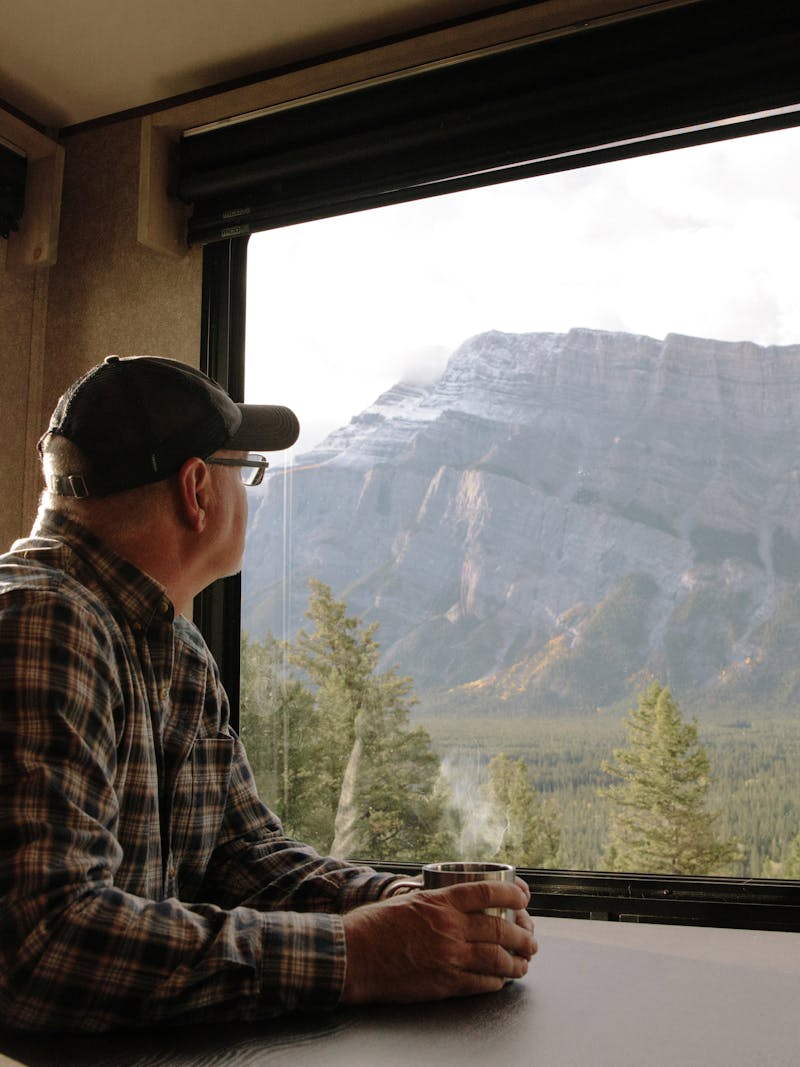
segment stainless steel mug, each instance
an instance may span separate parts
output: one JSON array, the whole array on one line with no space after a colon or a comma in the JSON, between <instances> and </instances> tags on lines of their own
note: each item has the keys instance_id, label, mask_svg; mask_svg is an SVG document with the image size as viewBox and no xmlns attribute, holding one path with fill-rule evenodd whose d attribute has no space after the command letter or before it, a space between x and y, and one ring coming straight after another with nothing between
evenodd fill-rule
<instances>
[{"instance_id":1,"label":"stainless steel mug","mask_svg":"<svg viewBox=\"0 0 800 1067\"><path fill-rule=\"evenodd\" d=\"M426 864L422 869L424 888L439 888L462 882L469 882L491 880L515 882L516 870L512 865L493 862L470 862L455 861ZM501 915L511 922L515 922L515 912L511 909L487 909L487 914Z\"/></svg>"}]
</instances>

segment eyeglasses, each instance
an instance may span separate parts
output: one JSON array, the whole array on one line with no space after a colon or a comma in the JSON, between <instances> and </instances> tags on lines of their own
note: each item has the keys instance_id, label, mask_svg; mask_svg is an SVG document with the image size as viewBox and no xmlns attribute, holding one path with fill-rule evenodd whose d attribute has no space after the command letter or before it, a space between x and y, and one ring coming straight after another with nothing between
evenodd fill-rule
<instances>
[{"instance_id":1,"label":"eyeglasses","mask_svg":"<svg viewBox=\"0 0 800 1067\"><path fill-rule=\"evenodd\" d=\"M257 486L262 482L265 471L269 466L263 455L249 453L246 459L220 458L209 458L205 459L206 464L240 468L240 476L243 483L247 486Z\"/></svg>"}]
</instances>

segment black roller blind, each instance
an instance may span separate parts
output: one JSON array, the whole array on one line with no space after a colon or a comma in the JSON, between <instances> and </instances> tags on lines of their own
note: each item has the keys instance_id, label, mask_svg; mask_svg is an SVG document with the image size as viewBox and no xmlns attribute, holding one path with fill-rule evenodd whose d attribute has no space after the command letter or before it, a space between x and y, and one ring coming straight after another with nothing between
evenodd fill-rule
<instances>
[{"instance_id":1,"label":"black roller blind","mask_svg":"<svg viewBox=\"0 0 800 1067\"><path fill-rule=\"evenodd\" d=\"M213 131L186 137L182 140L179 194L193 205L189 241L202 242L396 201L670 147L675 144L735 135L746 127L686 132L688 128L797 104L800 99L800 13L794 4L732 0L704 0L694 4L523 46L269 114ZM795 118L761 118L761 124L785 125ZM667 135L643 148L639 138Z\"/></svg>"}]
</instances>

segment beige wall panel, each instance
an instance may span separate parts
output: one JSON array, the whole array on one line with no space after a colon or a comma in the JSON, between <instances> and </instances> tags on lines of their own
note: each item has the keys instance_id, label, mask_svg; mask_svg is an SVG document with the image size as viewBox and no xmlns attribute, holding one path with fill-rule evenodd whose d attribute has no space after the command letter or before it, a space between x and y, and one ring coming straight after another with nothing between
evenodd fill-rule
<instances>
[{"instance_id":1,"label":"beige wall panel","mask_svg":"<svg viewBox=\"0 0 800 1067\"><path fill-rule=\"evenodd\" d=\"M51 273L43 405L43 415L49 412L66 384L110 353L167 355L198 363L200 342L201 252L193 249L180 258L161 254L137 244L138 179L140 122L133 120L81 133L67 139L59 259Z\"/></svg>"},{"instance_id":2,"label":"beige wall panel","mask_svg":"<svg viewBox=\"0 0 800 1067\"><path fill-rule=\"evenodd\" d=\"M2 399L0 403L2 426L0 457L0 531L0 552L4 550L30 524L24 501L27 458L27 425L30 394L38 379L35 370L31 377L31 364L41 357L41 340L36 335L43 317L46 288L46 272L13 273L5 271L6 242L0 239L0 374L2 378Z\"/></svg>"},{"instance_id":3,"label":"beige wall panel","mask_svg":"<svg viewBox=\"0 0 800 1067\"><path fill-rule=\"evenodd\" d=\"M137 226L140 122L132 120L87 131L67 139L58 261L51 269L14 273L0 270L0 369L3 374L3 448L0 460L0 492L6 504L0 511L0 544L3 548L30 528L41 485L36 462L35 442L46 427L50 412L67 384L110 353L169 355L195 364L199 361L202 251L192 250L180 257L163 255L137 243Z\"/></svg>"}]
</instances>

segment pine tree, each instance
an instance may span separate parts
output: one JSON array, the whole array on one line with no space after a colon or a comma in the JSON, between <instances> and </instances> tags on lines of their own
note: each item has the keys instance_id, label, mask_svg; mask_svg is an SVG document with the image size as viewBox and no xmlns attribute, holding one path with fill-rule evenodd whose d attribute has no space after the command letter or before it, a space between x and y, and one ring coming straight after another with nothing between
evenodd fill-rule
<instances>
[{"instance_id":1,"label":"pine tree","mask_svg":"<svg viewBox=\"0 0 800 1067\"><path fill-rule=\"evenodd\" d=\"M275 746L276 723L275 718L281 695L280 652L278 643L271 635L264 644L252 640L244 633L241 642L240 667L240 720L239 731L246 748L260 794L269 798L270 806L277 810L281 776L281 754Z\"/></svg>"},{"instance_id":2,"label":"pine tree","mask_svg":"<svg viewBox=\"0 0 800 1067\"><path fill-rule=\"evenodd\" d=\"M800 833L798 833L790 844L786 860L784 864L782 873L783 877L791 879L800 879Z\"/></svg>"},{"instance_id":3,"label":"pine tree","mask_svg":"<svg viewBox=\"0 0 800 1067\"><path fill-rule=\"evenodd\" d=\"M379 647L373 637L377 626L363 628L357 618L347 616L345 602L334 599L330 587L318 580L310 580L310 596L306 616L313 625L310 631L301 630L289 651L290 663L304 672L315 691L315 702L321 747L319 755L319 804L325 813L319 835L311 842L324 851L354 847L352 828L359 822L347 814L355 802L353 790L356 779L363 777L360 757L361 744L356 744L356 722L361 712L369 713L370 680L378 665ZM337 815L339 827L338 840L336 831Z\"/></svg>"},{"instance_id":4,"label":"pine tree","mask_svg":"<svg viewBox=\"0 0 800 1067\"><path fill-rule=\"evenodd\" d=\"M323 769L329 835L324 849L335 854L374 859L428 859L449 851L451 844L446 824L445 797L438 791L439 763L425 729L410 726L410 709L414 702L411 679L398 677L394 671L378 672L380 647L375 639L376 623L365 627L357 617L347 617L345 601L336 600L327 584L312 580L307 616L315 626L310 632L301 631L289 655L293 663L303 670L316 690L317 725L322 739L320 757Z\"/></svg>"},{"instance_id":5,"label":"pine tree","mask_svg":"<svg viewBox=\"0 0 800 1067\"><path fill-rule=\"evenodd\" d=\"M632 711L628 720L628 747L614 751L614 763L604 762L603 769L621 782L600 792L614 803L606 857L607 865L613 870L695 875L716 873L734 860L737 854L735 843L718 839L713 831L717 815L709 813L705 807L710 784L708 755L699 741L696 723L684 723L669 690L655 682L639 699L638 708Z\"/></svg>"},{"instance_id":6,"label":"pine tree","mask_svg":"<svg viewBox=\"0 0 800 1067\"><path fill-rule=\"evenodd\" d=\"M287 676L284 666L283 646L271 636L263 643L250 641L245 635L242 641L240 698L240 732L248 754L260 796L280 818L287 832L314 841L327 829L319 787L324 754L320 752L317 714L312 693L296 679Z\"/></svg>"},{"instance_id":7,"label":"pine tree","mask_svg":"<svg viewBox=\"0 0 800 1067\"><path fill-rule=\"evenodd\" d=\"M557 866L560 841L560 832L556 815L551 805L542 802L529 782L527 766L523 759L514 760L501 753L489 762L487 791L491 822L502 827L500 848L494 848L491 854L479 857L513 864L518 867L549 868Z\"/></svg>"},{"instance_id":8,"label":"pine tree","mask_svg":"<svg viewBox=\"0 0 800 1067\"><path fill-rule=\"evenodd\" d=\"M364 704L365 694L370 678L377 669L380 649L374 638L377 627L376 622L364 628L359 619L346 615L346 602L334 599L330 586L313 578L309 583L310 596L306 617L314 624L311 633L301 630L290 653L291 661L305 672L314 685L321 686L332 676L338 677L346 691L352 696L354 714Z\"/></svg>"}]
</instances>

